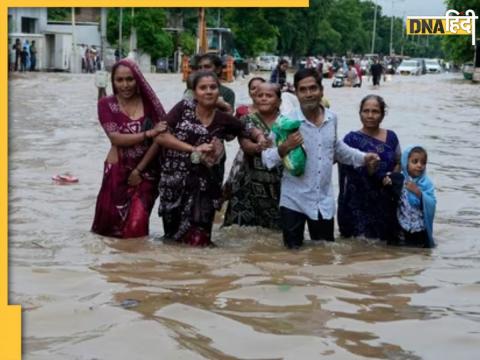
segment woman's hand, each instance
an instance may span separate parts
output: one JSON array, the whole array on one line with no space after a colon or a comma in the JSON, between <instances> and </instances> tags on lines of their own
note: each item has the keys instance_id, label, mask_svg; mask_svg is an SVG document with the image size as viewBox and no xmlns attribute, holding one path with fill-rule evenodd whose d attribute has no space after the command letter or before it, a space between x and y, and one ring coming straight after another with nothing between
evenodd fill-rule
<instances>
[{"instance_id":1,"label":"woman's hand","mask_svg":"<svg viewBox=\"0 0 480 360\"><path fill-rule=\"evenodd\" d=\"M407 181L405 184L405 186L407 189L408 190L416 195L420 198L421 196L421 192L419 188L415 183L411 181Z\"/></svg>"},{"instance_id":2,"label":"woman's hand","mask_svg":"<svg viewBox=\"0 0 480 360\"><path fill-rule=\"evenodd\" d=\"M212 144L205 143L195 147L194 146L194 150L195 152L206 153L212 152L214 148Z\"/></svg>"},{"instance_id":3,"label":"woman's hand","mask_svg":"<svg viewBox=\"0 0 480 360\"><path fill-rule=\"evenodd\" d=\"M389 175L391 173L388 173L387 176L384 177L382 181L383 186L388 186L392 185L392 181Z\"/></svg>"},{"instance_id":4,"label":"woman's hand","mask_svg":"<svg viewBox=\"0 0 480 360\"><path fill-rule=\"evenodd\" d=\"M373 175L378 168L379 162L380 162L380 158L378 154L374 153L367 153L364 157L365 165L369 174L369 175Z\"/></svg>"},{"instance_id":5,"label":"woman's hand","mask_svg":"<svg viewBox=\"0 0 480 360\"><path fill-rule=\"evenodd\" d=\"M167 131L168 125L166 121L162 121L158 123L157 123L154 128L146 131L145 136L148 138L154 138L158 135Z\"/></svg>"},{"instance_id":6,"label":"woman's hand","mask_svg":"<svg viewBox=\"0 0 480 360\"><path fill-rule=\"evenodd\" d=\"M201 161L202 163L208 167L211 167L219 162L224 153L224 146L222 142L217 138L214 138L211 142L210 144L212 145L213 149L211 152L202 154Z\"/></svg>"},{"instance_id":7,"label":"woman's hand","mask_svg":"<svg viewBox=\"0 0 480 360\"><path fill-rule=\"evenodd\" d=\"M266 138L263 133L257 137L256 145L256 151L257 153L261 153L262 151L267 149L271 146L272 142L272 141Z\"/></svg>"},{"instance_id":8,"label":"woman's hand","mask_svg":"<svg viewBox=\"0 0 480 360\"><path fill-rule=\"evenodd\" d=\"M136 168L135 168L130 174L128 178L128 185L131 186L136 186L140 184L142 180L143 179L140 171Z\"/></svg>"}]
</instances>

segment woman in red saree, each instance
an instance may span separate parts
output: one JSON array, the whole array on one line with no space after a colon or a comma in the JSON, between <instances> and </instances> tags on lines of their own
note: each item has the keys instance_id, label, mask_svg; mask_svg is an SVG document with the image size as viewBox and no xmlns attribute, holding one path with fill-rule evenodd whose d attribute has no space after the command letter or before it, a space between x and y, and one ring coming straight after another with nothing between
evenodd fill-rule
<instances>
[{"instance_id":1,"label":"woman in red saree","mask_svg":"<svg viewBox=\"0 0 480 360\"><path fill-rule=\"evenodd\" d=\"M166 130L166 124L159 120L166 115L162 105L152 89L143 76L136 63L130 60L125 59L116 63L112 70L112 81L113 95L102 98L98 103L98 112L99 120L111 144L104 166L104 173L101 188L97 198L95 215L91 231L101 235L122 238L142 237L148 235L150 214L158 193L158 164L154 164L159 148L151 139Z\"/></svg>"}]
</instances>

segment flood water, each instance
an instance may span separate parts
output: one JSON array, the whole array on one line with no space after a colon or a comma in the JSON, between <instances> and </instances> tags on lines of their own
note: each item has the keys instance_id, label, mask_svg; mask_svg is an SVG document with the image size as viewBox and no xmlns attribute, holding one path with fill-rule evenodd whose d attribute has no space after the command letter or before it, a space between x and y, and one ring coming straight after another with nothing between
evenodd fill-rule
<instances>
[{"instance_id":1,"label":"flood water","mask_svg":"<svg viewBox=\"0 0 480 360\"><path fill-rule=\"evenodd\" d=\"M325 81L325 92L339 118L339 136L360 127L358 108L361 98L369 93L378 93L385 98L389 109L382 125L396 131L403 147L415 143L423 144L429 152L428 171L437 188L437 209L434 232L438 247L432 250L391 248L380 242L337 238L336 243L314 245L307 241L302 250L293 252L283 248L281 234L259 229L215 228L213 236L218 248L200 249L164 244L158 239L163 233L155 208L151 218L151 237L138 240L114 240L90 233L96 197L101 184L103 164L109 145L97 119L95 78L91 75L37 73L11 76L9 83L9 181L10 303L23 305L23 359L326 359L477 359L480 349L480 151L480 87L463 81L460 74L427 75L418 77L396 77L376 90L365 84L361 89L331 88L329 80ZM181 98L184 87L179 75L153 74L146 76L168 110ZM60 186L50 181L53 175L66 172L79 177L79 184ZM236 91L238 104L247 102L247 78L228 85ZM236 141L227 145L230 163L237 149Z\"/></svg>"}]
</instances>

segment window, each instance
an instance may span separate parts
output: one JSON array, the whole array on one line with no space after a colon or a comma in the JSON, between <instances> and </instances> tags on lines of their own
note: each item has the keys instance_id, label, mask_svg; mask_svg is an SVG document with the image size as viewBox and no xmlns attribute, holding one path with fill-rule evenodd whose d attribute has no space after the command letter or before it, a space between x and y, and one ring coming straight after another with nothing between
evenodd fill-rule
<instances>
[{"instance_id":1,"label":"window","mask_svg":"<svg viewBox=\"0 0 480 360\"><path fill-rule=\"evenodd\" d=\"M36 31L36 25L37 19L33 18L23 17L21 19L21 32L24 33L35 33Z\"/></svg>"}]
</instances>

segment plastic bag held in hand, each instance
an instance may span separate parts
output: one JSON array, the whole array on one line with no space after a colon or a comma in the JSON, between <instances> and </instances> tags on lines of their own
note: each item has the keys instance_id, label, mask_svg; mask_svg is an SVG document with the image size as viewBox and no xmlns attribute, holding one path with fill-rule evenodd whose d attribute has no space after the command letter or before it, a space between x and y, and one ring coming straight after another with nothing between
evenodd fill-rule
<instances>
[{"instance_id":1,"label":"plastic bag held in hand","mask_svg":"<svg viewBox=\"0 0 480 360\"><path fill-rule=\"evenodd\" d=\"M285 168L289 171L291 175L295 176L299 176L303 175L305 169L306 159L306 153L303 147L299 145L288 153L283 159L283 164ZM275 134L276 140L277 147L287 140L288 135L298 130L301 124L301 120L293 120L281 115L272 126L272 130Z\"/></svg>"}]
</instances>

